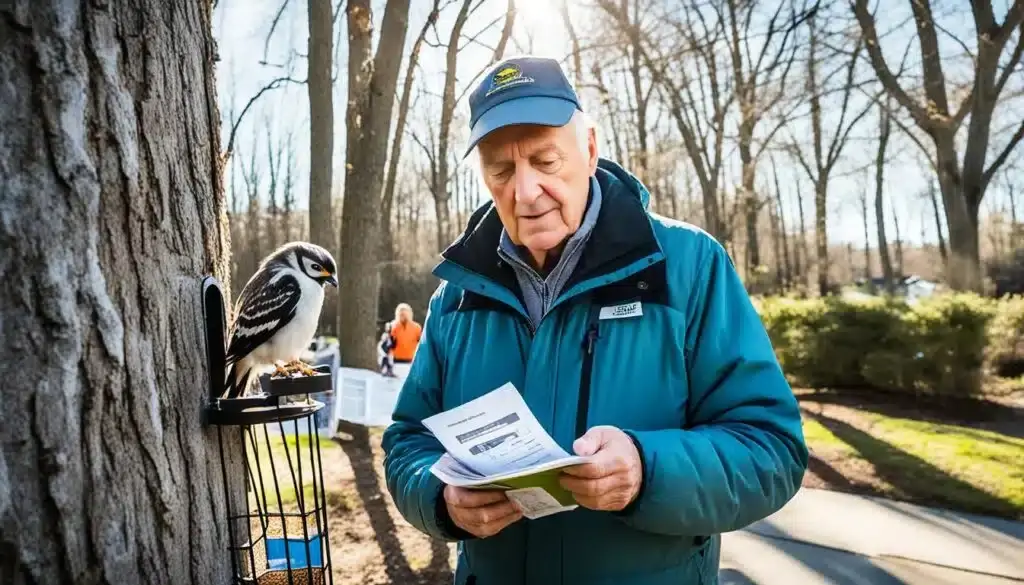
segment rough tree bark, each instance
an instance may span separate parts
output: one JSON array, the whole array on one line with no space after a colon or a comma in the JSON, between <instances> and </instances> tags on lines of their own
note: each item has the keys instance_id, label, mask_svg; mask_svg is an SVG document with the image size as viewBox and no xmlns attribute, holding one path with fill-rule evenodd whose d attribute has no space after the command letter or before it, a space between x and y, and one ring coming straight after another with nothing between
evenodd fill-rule
<instances>
[{"instance_id":1,"label":"rough tree bark","mask_svg":"<svg viewBox=\"0 0 1024 585\"><path fill-rule=\"evenodd\" d=\"M405 44L410 0L387 0L382 21L381 38L389 39L388 43L378 43L376 54L372 51L373 23L369 0L349 0L346 10L348 29L348 100L346 118L346 175L341 234L340 264L344 273L340 283L339 339L342 359L346 366L376 369L376 350L374 342L379 302L381 197L397 80Z\"/></svg>"},{"instance_id":2,"label":"rough tree bark","mask_svg":"<svg viewBox=\"0 0 1024 585\"><path fill-rule=\"evenodd\" d=\"M332 72L333 40L332 0L308 0L308 77L307 88L310 117L309 227L309 241L322 246L335 253L338 238L333 225L332 196L334 137L334 117ZM337 326L337 295L327 295L321 315L321 327L329 330Z\"/></svg>"},{"instance_id":3,"label":"rough tree bark","mask_svg":"<svg viewBox=\"0 0 1024 585\"><path fill-rule=\"evenodd\" d=\"M1024 122L1020 123L1003 149L989 162L988 152L994 111L1009 78L1016 71L1024 56L1024 33L1019 33L1010 53L1004 60L1003 53L1011 38L1024 24L1024 0L1014 0L1001 24L996 21L991 0L977 0L970 3L975 27L977 52L972 57L974 67L970 90L966 93L953 88L952 94L963 93L962 101L955 108L951 108L936 25L930 0L909 0L920 48L923 92L908 93L885 59L875 26L875 18L868 8L868 0L855 0L850 4L863 33L872 66L885 89L910 115L918 128L930 137L935 156L931 160L937 172L949 233L949 258L945 276L953 289L981 291L983 286L978 231L978 215L981 202L992 178L1024 136ZM968 129L961 157L958 151L957 134L969 115Z\"/></svg>"},{"instance_id":4,"label":"rough tree bark","mask_svg":"<svg viewBox=\"0 0 1024 585\"><path fill-rule=\"evenodd\" d=\"M200 411L207 389L199 284L204 273L228 281L228 230L221 172L218 114L213 74L216 50L209 2L176 3L159 0L113 0L105 3L26 0L0 4L0 250L0 372L3 423L0 427L0 582L7 584L130 584L227 583L230 577L224 494L215 430L202 427ZM240 474L240 448L231 440L230 468Z\"/></svg>"}]
</instances>

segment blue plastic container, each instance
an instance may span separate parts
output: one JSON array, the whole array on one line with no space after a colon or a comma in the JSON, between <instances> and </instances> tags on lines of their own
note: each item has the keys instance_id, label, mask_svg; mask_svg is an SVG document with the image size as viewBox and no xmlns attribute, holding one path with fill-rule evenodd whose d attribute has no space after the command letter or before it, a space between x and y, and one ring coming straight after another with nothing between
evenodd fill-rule
<instances>
[{"instance_id":1,"label":"blue plastic container","mask_svg":"<svg viewBox=\"0 0 1024 585\"><path fill-rule=\"evenodd\" d=\"M284 570L288 569L289 557L292 569L303 568L307 566L318 567L322 566L321 554L322 548L320 536L312 536L308 542L310 557L307 561L306 550L307 546L305 540L301 538L288 538L286 544L286 539L282 537L266 537L266 546L269 569L274 570Z\"/></svg>"}]
</instances>

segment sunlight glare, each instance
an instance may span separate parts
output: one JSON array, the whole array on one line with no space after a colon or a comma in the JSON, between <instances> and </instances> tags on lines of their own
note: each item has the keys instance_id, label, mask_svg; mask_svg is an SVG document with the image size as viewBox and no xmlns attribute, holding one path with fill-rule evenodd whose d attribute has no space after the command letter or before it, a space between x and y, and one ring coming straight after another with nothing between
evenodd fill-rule
<instances>
[{"instance_id":1,"label":"sunlight glare","mask_svg":"<svg viewBox=\"0 0 1024 585\"><path fill-rule=\"evenodd\" d=\"M515 27L519 33L518 37L525 48L528 43L527 38L532 37L533 51L555 55L565 54L568 43L568 35L563 24L559 6L563 0L515 0L517 10Z\"/></svg>"}]
</instances>

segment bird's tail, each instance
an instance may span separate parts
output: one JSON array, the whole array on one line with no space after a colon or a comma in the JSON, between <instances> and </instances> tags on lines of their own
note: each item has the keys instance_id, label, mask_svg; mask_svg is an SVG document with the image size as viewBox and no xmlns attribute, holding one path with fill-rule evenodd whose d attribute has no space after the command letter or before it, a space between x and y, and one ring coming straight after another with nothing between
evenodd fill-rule
<instances>
[{"instance_id":1,"label":"bird's tail","mask_svg":"<svg viewBox=\"0 0 1024 585\"><path fill-rule=\"evenodd\" d=\"M226 376L224 390L221 397L232 398L236 398L244 394L245 389L248 385L252 369L251 365L248 360L243 359L231 364L226 372Z\"/></svg>"}]
</instances>

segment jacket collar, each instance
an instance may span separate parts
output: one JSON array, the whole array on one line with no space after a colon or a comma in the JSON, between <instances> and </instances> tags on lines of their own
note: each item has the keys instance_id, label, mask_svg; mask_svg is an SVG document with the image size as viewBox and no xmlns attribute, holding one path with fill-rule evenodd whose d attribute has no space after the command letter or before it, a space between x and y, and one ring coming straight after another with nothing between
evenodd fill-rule
<instances>
[{"instance_id":1,"label":"jacket collar","mask_svg":"<svg viewBox=\"0 0 1024 585\"><path fill-rule=\"evenodd\" d=\"M617 164L606 159L599 159L595 175L602 191L602 205L595 225L574 272L565 286L565 291L581 282L613 272L660 250L648 213L649 193L639 180ZM497 249L503 227L493 203L489 201L477 209L471 216L463 233L442 254L442 263L450 262L479 275L521 296L513 269L498 256Z\"/></svg>"}]
</instances>

